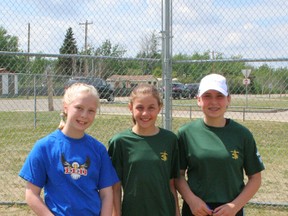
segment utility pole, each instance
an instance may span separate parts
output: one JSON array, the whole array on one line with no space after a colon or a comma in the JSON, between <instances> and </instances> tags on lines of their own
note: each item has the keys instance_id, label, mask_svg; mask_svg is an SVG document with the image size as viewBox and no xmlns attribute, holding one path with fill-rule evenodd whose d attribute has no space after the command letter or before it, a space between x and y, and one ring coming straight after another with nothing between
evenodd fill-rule
<instances>
[{"instance_id":1,"label":"utility pole","mask_svg":"<svg viewBox=\"0 0 288 216\"><path fill-rule=\"evenodd\" d=\"M28 36L28 42L27 40L28 43L27 48L28 55L30 53L30 23L28 23L28 33L27 38ZM30 59L29 55L27 56L28 68L28 73L30 73L30 66L29 63L30 65L29 61L30 63Z\"/></svg>"},{"instance_id":2,"label":"utility pole","mask_svg":"<svg viewBox=\"0 0 288 216\"><path fill-rule=\"evenodd\" d=\"M88 21L87 19L85 23L79 23L79 25L85 25L85 45L84 43L85 55L89 54L87 52L87 46L88 48L87 41L88 29L88 25L93 24L93 22L88 23ZM86 57L84 60L84 76L88 76L88 60Z\"/></svg>"},{"instance_id":3,"label":"utility pole","mask_svg":"<svg viewBox=\"0 0 288 216\"><path fill-rule=\"evenodd\" d=\"M215 71L215 67L214 56L214 51L212 51L212 61L213 59L212 68L212 73L216 72Z\"/></svg>"},{"instance_id":4,"label":"utility pole","mask_svg":"<svg viewBox=\"0 0 288 216\"><path fill-rule=\"evenodd\" d=\"M28 23L28 30L27 28L28 33L27 38L28 38L27 45L27 51L28 55L26 59L27 61L27 66L28 64L27 68L27 72L29 75L31 71L30 70L30 59L29 55L30 51L30 23ZM29 92L27 92L27 95L26 97L28 100L29 96Z\"/></svg>"}]
</instances>

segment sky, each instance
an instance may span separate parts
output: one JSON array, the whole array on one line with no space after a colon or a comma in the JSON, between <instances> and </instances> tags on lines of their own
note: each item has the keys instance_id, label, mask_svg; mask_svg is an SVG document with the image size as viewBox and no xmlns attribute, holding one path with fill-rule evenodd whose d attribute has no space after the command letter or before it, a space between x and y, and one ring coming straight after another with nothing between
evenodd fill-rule
<instances>
[{"instance_id":1,"label":"sky","mask_svg":"<svg viewBox=\"0 0 288 216\"><path fill-rule=\"evenodd\" d=\"M127 50L126 57L134 57L140 51L143 38L148 37L154 32L161 38L162 25L161 0L41 0L1 0L0 26L4 27L8 34L19 37L20 47L25 53L28 49L28 23L30 23L30 53L40 53L58 54L68 28L72 28L79 50L83 49L85 38L85 22L91 23L87 26L87 41L89 46L98 47L106 40L110 40L113 45L117 44ZM196 52L201 53L208 51L213 51L215 55L220 54L225 58L240 56L251 59L258 58L287 58L288 42L288 0L235 0L231 1L223 0L172 0L172 32L173 54L184 54L191 55Z\"/></svg>"}]
</instances>

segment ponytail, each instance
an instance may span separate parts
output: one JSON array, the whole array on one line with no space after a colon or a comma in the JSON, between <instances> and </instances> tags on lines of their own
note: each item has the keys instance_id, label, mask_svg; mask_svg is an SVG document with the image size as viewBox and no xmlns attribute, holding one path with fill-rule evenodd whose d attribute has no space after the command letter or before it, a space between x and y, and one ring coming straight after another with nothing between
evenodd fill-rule
<instances>
[{"instance_id":1,"label":"ponytail","mask_svg":"<svg viewBox=\"0 0 288 216\"><path fill-rule=\"evenodd\" d=\"M60 123L58 127L58 129L62 130L64 127L66 123L67 115L63 110L60 114L60 119L61 117Z\"/></svg>"}]
</instances>

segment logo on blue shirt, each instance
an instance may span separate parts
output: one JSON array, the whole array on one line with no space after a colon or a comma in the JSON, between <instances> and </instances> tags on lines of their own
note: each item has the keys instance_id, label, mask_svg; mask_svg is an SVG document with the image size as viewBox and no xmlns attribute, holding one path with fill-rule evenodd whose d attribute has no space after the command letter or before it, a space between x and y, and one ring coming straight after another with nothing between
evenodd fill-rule
<instances>
[{"instance_id":1,"label":"logo on blue shirt","mask_svg":"<svg viewBox=\"0 0 288 216\"><path fill-rule=\"evenodd\" d=\"M74 162L70 163L67 161L66 160L64 154L62 154L61 157L61 161L64 167L64 174L72 175L71 176L71 178L75 180L79 179L82 176L87 176L89 165L90 167L90 158L87 156L85 163L81 165L77 162Z\"/></svg>"}]
</instances>

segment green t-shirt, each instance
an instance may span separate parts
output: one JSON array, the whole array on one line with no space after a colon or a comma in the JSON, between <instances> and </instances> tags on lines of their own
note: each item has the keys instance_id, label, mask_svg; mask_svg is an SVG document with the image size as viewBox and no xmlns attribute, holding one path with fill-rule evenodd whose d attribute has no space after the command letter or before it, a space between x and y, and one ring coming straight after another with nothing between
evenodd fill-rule
<instances>
[{"instance_id":1,"label":"green t-shirt","mask_svg":"<svg viewBox=\"0 0 288 216\"><path fill-rule=\"evenodd\" d=\"M207 203L226 203L231 201L240 194L244 186L244 177L243 170L249 176L264 170L264 166L257 150L255 141L252 134L247 128L232 120L224 127L220 128L212 127L205 125L203 119L199 119L181 127L178 132L178 138L180 158L180 170L187 170L188 182L191 190L198 196Z\"/></svg>"},{"instance_id":2,"label":"green t-shirt","mask_svg":"<svg viewBox=\"0 0 288 216\"><path fill-rule=\"evenodd\" d=\"M109 141L109 149L108 151L122 184L124 194L122 204L122 215L125 216L149 216L175 216L175 201L170 189L170 179L177 178L179 175L179 162L177 136L170 131L161 128L158 134L151 136L141 136L134 133L130 129L116 135Z\"/></svg>"}]
</instances>

